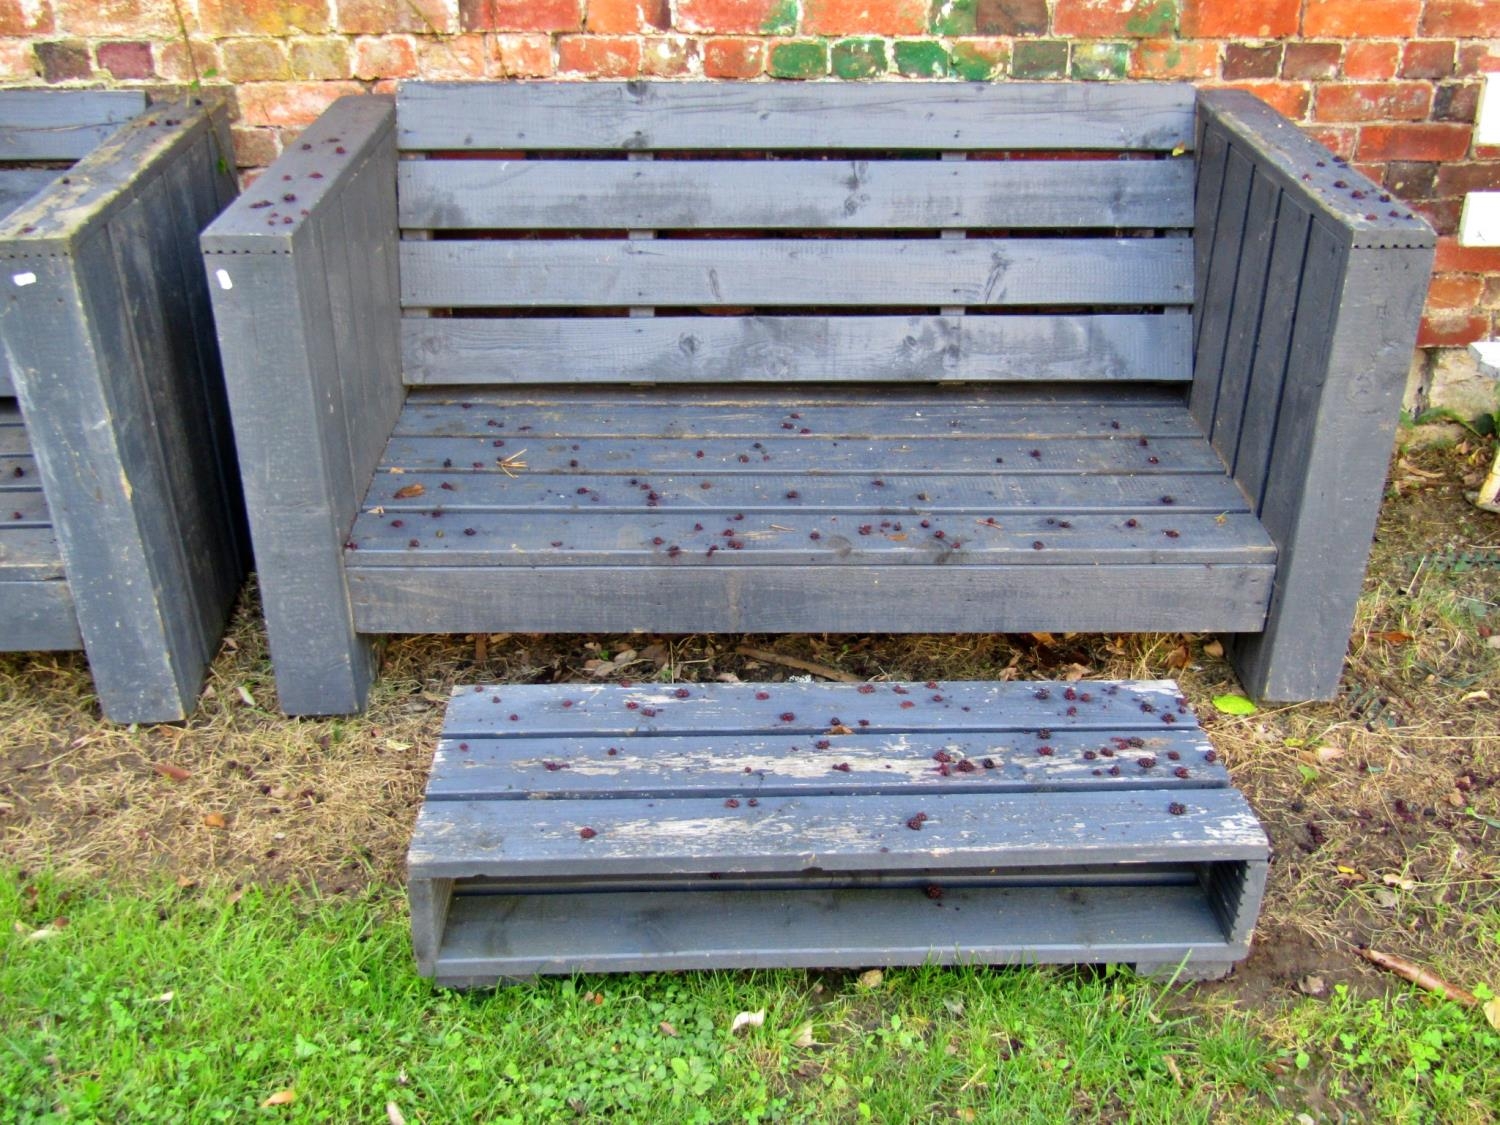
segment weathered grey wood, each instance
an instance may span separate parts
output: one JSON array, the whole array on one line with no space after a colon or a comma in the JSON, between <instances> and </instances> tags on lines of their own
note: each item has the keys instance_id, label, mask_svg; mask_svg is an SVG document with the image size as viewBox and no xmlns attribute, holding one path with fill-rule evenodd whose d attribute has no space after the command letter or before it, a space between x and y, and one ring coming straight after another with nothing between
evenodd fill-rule
<instances>
[{"instance_id":1,"label":"weathered grey wood","mask_svg":"<svg viewBox=\"0 0 1500 1125\"><path fill-rule=\"evenodd\" d=\"M1162 314L1028 315L945 317L658 317L646 320L622 318L406 319L402 322L403 375L408 384L783 382L792 379L870 382L1016 380L1055 382L1142 379L1183 382L1191 377L1190 317L1182 311Z\"/></svg>"},{"instance_id":2,"label":"weathered grey wood","mask_svg":"<svg viewBox=\"0 0 1500 1125\"><path fill-rule=\"evenodd\" d=\"M937 870L1111 861L1125 850L1134 862L1264 859L1267 840L1245 799L1233 788L1181 791L1182 813L1169 812L1175 795L1153 790L1082 792L763 797L756 808L707 798L514 801L439 801L423 805L407 857L410 879L493 875L501 864L507 876L590 877L618 872L635 875L775 872L810 868L851 873L916 867ZM928 814L919 832L906 822L919 811ZM593 827L594 838L580 838L581 827Z\"/></svg>"},{"instance_id":3,"label":"weathered grey wood","mask_svg":"<svg viewBox=\"0 0 1500 1125\"><path fill-rule=\"evenodd\" d=\"M389 98L345 98L336 103L262 179L269 184L293 183L298 197L282 208L256 206L271 194L266 188L248 194L221 216L202 238L222 348L281 707L289 714L359 711L373 671L371 643L357 633L351 614L340 556L364 483L389 432L401 390L395 336L398 314L388 282L394 256L394 110Z\"/></svg>"},{"instance_id":4,"label":"weathered grey wood","mask_svg":"<svg viewBox=\"0 0 1500 1125\"><path fill-rule=\"evenodd\" d=\"M403 228L541 230L656 228L726 229L1127 228L1187 228L1193 221L1193 169L1190 161L849 161L704 161L452 160L403 161L400 167L401 224Z\"/></svg>"},{"instance_id":5,"label":"weathered grey wood","mask_svg":"<svg viewBox=\"0 0 1500 1125\"><path fill-rule=\"evenodd\" d=\"M926 151L993 149L1169 149L1193 144L1193 90L1183 84L812 84L629 82L569 83L406 83L398 91L401 148L408 150L662 150L917 149Z\"/></svg>"},{"instance_id":6,"label":"weathered grey wood","mask_svg":"<svg viewBox=\"0 0 1500 1125\"><path fill-rule=\"evenodd\" d=\"M34 581L66 578L65 572L55 534L50 525L36 526L13 526L10 521L9 498L5 497L0 502L5 509L0 513L0 544L0 581Z\"/></svg>"},{"instance_id":7,"label":"weathered grey wood","mask_svg":"<svg viewBox=\"0 0 1500 1125\"><path fill-rule=\"evenodd\" d=\"M10 89L0 91L0 161L56 161L75 160L88 154L120 125L138 116L146 108L146 97L143 91L65 90Z\"/></svg>"},{"instance_id":8,"label":"weathered grey wood","mask_svg":"<svg viewBox=\"0 0 1500 1125\"><path fill-rule=\"evenodd\" d=\"M1209 133L1222 132L1232 149L1253 157L1259 173L1276 180L1283 189L1295 193L1315 214L1328 221L1354 247L1422 248L1434 245L1435 237L1427 222L1252 94L1237 90L1203 90L1198 95L1199 110L1206 122Z\"/></svg>"},{"instance_id":9,"label":"weathered grey wood","mask_svg":"<svg viewBox=\"0 0 1500 1125\"><path fill-rule=\"evenodd\" d=\"M30 488L7 490L0 501L0 528L50 526L51 520L45 496L38 481Z\"/></svg>"},{"instance_id":10,"label":"weathered grey wood","mask_svg":"<svg viewBox=\"0 0 1500 1125\"><path fill-rule=\"evenodd\" d=\"M191 710L243 572L215 444L205 387L218 379L193 337L188 287L203 288L203 277L182 274L176 239L195 236L212 213L179 214L168 187L170 167L212 182L228 147L222 106L168 105L118 130L52 186L3 220L0 249L9 262L11 299L4 308L4 338L56 529L81 630L105 714L118 722L180 720Z\"/></svg>"},{"instance_id":11,"label":"weathered grey wood","mask_svg":"<svg viewBox=\"0 0 1500 1125\"><path fill-rule=\"evenodd\" d=\"M63 173L53 169L0 168L0 217L25 202ZM0 103L0 112L4 104Z\"/></svg>"},{"instance_id":12,"label":"weathered grey wood","mask_svg":"<svg viewBox=\"0 0 1500 1125\"><path fill-rule=\"evenodd\" d=\"M1310 238L1287 381L1282 398L1260 515L1279 552L1276 585L1264 631L1236 639L1231 652L1239 676L1251 691L1270 700L1334 697L1383 489L1400 399L1433 258L1432 248L1349 248L1343 234L1316 219Z\"/></svg>"},{"instance_id":13,"label":"weathered grey wood","mask_svg":"<svg viewBox=\"0 0 1500 1125\"><path fill-rule=\"evenodd\" d=\"M1190 411L1205 435L1211 433L1241 258L1248 214L1253 167L1250 161L1231 148L1227 157L1208 275L1202 296L1194 364L1194 376L1189 399Z\"/></svg>"},{"instance_id":14,"label":"weathered grey wood","mask_svg":"<svg viewBox=\"0 0 1500 1125\"><path fill-rule=\"evenodd\" d=\"M928 901L922 889L699 892L687 897L678 892L455 897L432 972L437 984L453 987L493 986L497 980L551 973L616 972L703 969L866 967L870 965L1103 963L1107 962L1190 963L1213 960L1219 975L1248 952L1247 946L1227 943L1215 917L1195 889L1183 887L1029 888L946 889L941 902Z\"/></svg>"},{"instance_id":15,"label":"weathered grey wood","mask_svg":"<svg viewBox=\"0 0 1500 1125\"><path fill-rule=\"evenodd\" d=\"M752 240L407 241L400 244L402 302L411 307L685 306L804 305L838 306L958 304L989 307L1036 305L1185 305L1192 301L1191 244L1187 239L974 239L959 241L925 239L819 240L787 239Z\"/></svg>"},{"instance_id":16,"label":"weathered grey wood","mask_svg":"<svg viewBox=\"0 0 1500 1125\"><path fill-rule=\"evenodd\" d=\"M534 568L448 567L436 581L430 567L362 567L357 554L346 564L354 621L359 632L668 632L875 632L1177 631L1254 632L1263 627L1274 569L1271 565L1027 566L937 565L930 567L865 565L853 576L842 568L822 566L744 567L716 559L713 566L661 568L595 566Z\"/></svg>"},{"instance_id":17,"label":"weathered grey wood","mask_svg":"<svg viewBox=\"0 0 1500 1125\"><path fill-rule=\"evenodd\" d=\"M452 897L453 881L446 879L420 879L409 882L408 891L413 950L419 974L432 978L437 972L437 958L446 927L446 921Z\"/></svg>"},{"instance_id":18,"label":"weathered grey wood","mask_svg":"<svg viewBox=\"0 0 1500 1125\"><path fill-rule=\"evenodd\" d=\"M0 651L74 651L83 647L72 596L66 581L61 579L12 581L7 569L0 566Z\"/></svg>"},{"instance_id":19,"label":"weathered grey wood","mask_svg":"<svg viewBox=\"0 0 1500 1125\"><path fill-rule=\"evenodd\" d=\"M1216 238L1228 145L1222 133L1204 129L1205 118L1200 110L1198 121L1200 140L1196 163L1195 212L1193 232L1195 295L1192 313L1195 348L1202 328L1202 309L1205 301L1213 248Z\"/></svg>"}]
</instances>

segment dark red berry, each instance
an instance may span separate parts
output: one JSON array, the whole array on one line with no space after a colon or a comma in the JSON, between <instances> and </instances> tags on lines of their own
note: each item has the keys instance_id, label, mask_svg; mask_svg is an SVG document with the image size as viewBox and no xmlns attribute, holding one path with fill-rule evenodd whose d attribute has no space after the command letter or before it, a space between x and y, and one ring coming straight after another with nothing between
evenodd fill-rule
<instances>
[{"instance_id":1,"label":"dark red berry","mask_svg":"<svg viewBox=\"0 0 1500 1125\"><path fill-rule=\"evenodd\" d=\"M736 798L729 798L724 801L724 806L731 809L739 807L740 803Z\"/></svg>"},{"instance_id":2,"label":"dark red berry","mask_svg":"<svg viewBox=\"0 0 1500 1125\"><path fill-rule=\"evenodd\" d=\"M585 826L579 829L578 835L585 840L591 839L597 836L597 832L594 828Z\"/></svg>"},{"instance_id":3,"label":"dark red berry","mask_svg":"<svg viewBox=\"0 0 1500 1125\"><path fill-rule=\"evenodd\" d=\"M1187 810L1186 806L1177 802L1171 802L1168 807L1168 812L1173 815L1178 816L1185 814Z\"/></svg>"},{"instance_id":4,"label":"dark red berry","mask_svg":"<svg viewBox=\"0 0 1500 1125\"><path fill-rule=\"evenodd\" d=\"M764 691L758 691L754 694L756 699L762 701L768 700L770 697L769 693Z\"/></svg>"},{"instance_id":5,"label":"dark red berry","mask_svg":"<svg viewBox=\"0 0 1500 1125\"><path fill-rule=\"evenodd\" d=\"M787 711L789 712L783 712L780 716L780 721L789 723L794 721L796 717L794 713Z\"/></svg>"}]
</instances>

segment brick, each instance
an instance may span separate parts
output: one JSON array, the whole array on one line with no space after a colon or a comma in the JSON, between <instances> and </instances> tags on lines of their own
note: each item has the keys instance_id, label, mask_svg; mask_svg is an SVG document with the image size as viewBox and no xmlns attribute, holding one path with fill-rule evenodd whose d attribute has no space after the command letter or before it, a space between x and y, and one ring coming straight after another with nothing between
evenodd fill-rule
<instances>
[{"instance_id":1,"label":"brick","mask_svg":"<svg viewBox=\"0 0 1500 1125\"><path fill-rule=\"evenodd\" d=\"M167 81L187 83L201 78L212 71L222 70L216 43L210 40L194 38L186 45L179 37L160 42L157 46L157 71L159 76Z\"/></svg>"},{"instance_id":2,"label":"brick","mask_svg":"<svg viewBox=\"0 0 1500 1125\"><path fill-rule=\"evenodd\" d=\"M1292 42L1285 45L1282 73L1284 79L1306 81L1329 79L1337 74L1342 58L1342 44L1335 42Z\"/></svg>"},{"instance_id":3,"label":"brick","mask_svg":"<svg viewBox=\"0 0 1500 1125\"><path fill-rule=\"evenodd\" d=\"M231 134L236 168L259 168L267 166L275 160L281 151L278 133L273 129L232 125Z\"/></svg>"},{"instance_id":4,"label":"brick","mask_svg":"<svg viewBox=\"0 0 1500 1125\"><path fill-rule=\"evenodd\" d=\"M1282 44L1278 43L1259 45L1244 43L1230 43L1225 46L1222 74L1224 78L1236 80L1268 78L1276 78L1280 74L1282 62Z\"/></svg>"},{"instance_id":5,"label":"brick","mask_svg":"<svg viewBox=\"0 0 1500 1125\"><path fill-rule=\"evenodd\" d=\"M797 12L795 3L791 3L789 25L786 0L678 0L676 26L682 30L692 32L738 32L787 33L795 30Z\"/></svg>"},{"instance_id":6,"label":"brick","mask_svg":"<svg viewBox=\"0 0 1500 1125\"><path fill-rule=\"evenodd\" d=\"M1443 272L1500 273L1500 247L1463 247L1453 237L1439 237L1436 250L1435 271Z\"/></svg>"},{"instance_id":7,"label":"brick","mask_svg":"<svg viewBox=\"0 0 1500 1125\"><path fill-rule=\"evenodd\" d=\"M150 42L140 41L111 41L97 44L95 50L97 65L117 80L142 80L156 77Z\"/></svg>"},{"instance_id":8,"label":"brick","mask_svg":"<svg viewBox=\"0 0 1500 1125\"><path fill-rule=\"evenodd\" d=\"M1373 38L1401 38L1415 36L1422 7L1422 0L1307 0L1302 23L1302 33L1306 36L1356 39Z\"/></svg>"},{"instance_id":9,"label":"brick","mask_svg":"<svg viewBox=\"0 0 1500 1125\"><path fill-rule=\"evenodd\" d=\"M641 44L639 39L626 37L575 36L561 36L557 41L557 71L564 73L573 73L602 78L632 77L639 73L641 65Z\"/></svg>"},{"instance_id":10,"label":"brick","mask_svg":"<svg viewBox=\"0 0 1500 1125\"><path fill-rule=\"evenodd\" d=\"M34 80L37 72L37 62L30 41L18 39L0 39L0 77L20 81Z\"/></svg>"},{"instance_id":11,"label":"brick","mask_svg":"<svg viewBox=\"0 0 1500 1125\"><path fill-rule=\"evenodd\" d=\"M767 68L772 77L786 79L808 79L821 77L827 74L829 65L827 44L821 41L801 40L776 43L772 45Z\"/></svg>"},{"instance_id":12,"label":"brick","mask_svg":"<svg viewBox=\"0 0 1500 1125\"><path fill-rule=\"evenodd\" d=\"M1482 294L1479 303L1481 307L1492 310L1500 308L1500 277L1493 276L1485 278Z\"/></svg>"},{"instance_id":13,"label":"brick","mask_svg":"<svg viewBox=\"0 0 1500 1125\"><path fill-rule=\"evenodd\" d=\"M48 84L91 79L93 74L90 52L83 40L40 41L34 44L34 50L44 79Z\"/></svg>"},{"instance_id":14,"label":"brick","mask_svg":"<svg viewBox=\"0 0 1500 1125\"><path fill-rule=\"evenodd\" d=\"M292 77L286 52L281 42L271 37L226 39L219 43L223 77L231 82L287 80Z\"/></svg>"},{"instance_id":15,"label":"brick","mask_svg":"<svg viewBox=\"0 0 1500 1125\"><path fill-rule=\"evenodd\" d=\"M1432 86L1418 82L1394 83L1325 84L1318 87L1314 113L1315 120L1333 122L1357 122L1391 120L1417 121L1426 118L1431 104Z\"/></svg>"},{"instance_id":16,"label":"brick","mask_svg":"<svg viewBox=\"0 0 1500 1125\"><path fill-rule=\"evenodd\" d=\"M830 50L830 63L832 72L836 77L848 80L867 79L885 73L889 65L885 40L877 38L848 38L833 43Z\"/></svg>"},{"instance_id":17,"label":"brick","mask_svg":"<svg viewBox=\"0 0 1500 1125\"><path fill-rule=\"evenodd\" d=\"M1387 160L1450 161L1460 159L1468 152L1471 131L1462 124L1426 124L1366 125L1361 128L1357 151L1360 159Z\"/></svg>"},{"instance_id":18,"label":"brick","mask_svg":"<svg viewBox=\"0 0 1500 1125\"><path fill-rule=\"evenodd\" d=\"M1126 76L1130 54L1130 45L1126 43L1094 42L1085 42L1073 44L1071 55L1070 76L1073 80L1098 81L1121 79Z\"/></svg>"},{"instance_id":19,"label":"brick","mask_svg":"<svg viewBox=\"0 0 1500 1125\"><path fill-rule=\"evenodd\" d=\"M1019 41L1013 45L1012 63L1012 77L1019 79L1042 79L1063 77L1067 71L1069 50L1067 41L1051 40Z\"/></svg>"},{"instance_id":20,"label":"brick","mask_svg":"<svg viewBox=\"0 0 1500 1125\"><path fill-rule=\"evenodd\" d=\"M1465 310L1474 308L1481 300L1484 289L1484 279L1480 276L1461 274L1441 274L1433 277L1427 294L1426 307L1430 310Z\"/></svg>"},{"instance_id":21,"label":"brick","mask_svg":"<svg viewBox=\"0 0 1500 1125\"><path fill-rule=\"evenodd\" d=\"M802 0L802 30L806 33L825 35L845 35L853 33L874 33L892 35L918 35L926 32L929 13L929 0Z\"/></svg>"},{"instance_id":22,"label":"brick","mask_svg":"<svg viewBox=\"0 0 1500 1125\"><path fill-rule=\"evenodd\" d=\"M1306 116L1310 98L1309 87L1299 84L1276 81L1260 81L1256 82L1229 82L1220 84L1228 88L1244 90L1258 97L1293 121L1301 120Z\"/></svg>"},{"instance_id":23,"label":"brick","mask_svg":"<svg viewBox=\"0 0 1500 1125\"><path fill-rule=\"evenodd\" d=\"M1154 79L1174 78L1195 79L1215 78L1218 74L1220 62L1219 54L1220 44L1213 41L1186 41L1174 39L1139 40L1132 47L1128 73L1131 78Z\"/></svg>"},{"instance_id":24,"label":"brick","mask_svg":"<svg viewBox=\"0 0 1500 1125\"><path fill-rule=\"evenodd\" d=\"M363 94L363 88L355 82L331 81L327 82L281 82L251 83L239 87L237 92L241 123L247 125L264 125L300 128L310 124L331 104L341 96Z\"/></svg>"},{"instance_id":25,"label":"brick","mask_svg":"<svg viewBox=\"0 0 1500 1125\"><path fill-rule=\"evenodd\" d=\"M292 77L297 80L334 80L348 78L351 73L351 64L346 40L339 37L294 38L288 44L288 59Z\"/></svg>"},{"instance_id":26,"label":"brick","mask_svg":"<svg viewBox=\"0 0 1500 1125\"><path fill-rule=\"evenodd\" d=\"M1476 38L1492 38L1500 36L1500 0L1428 0L1421 26L1424 35Z\"/></svg>"},{"instance_id":27,"label":"brick","mask_svg":"<svg viewBox=\"0 0 1500 1125\"><path fill-rule=\"evenodd\" d=\"M347 34L370 35L402 33L450 34L458 29L457 8L445 0L337 0L336 30Z\"/></svg>"},{"instance_id":28,"label":"brick","mask_svg":"<svg viewBox=\"0 0 1500 1125\"><path fill-rule=\"evenodd\" d=\"M940 78L949 75L951 62L947 51L942 44L928 40L905 40L894 43L894 64L898 73L908 78Z\"/></svg>"},{"instance_id":29,"label":"brick","mask_svg":"<svg viewBox=\"0 0 1500 1125\"><path fill-rule=\"evenodd\" d=\"M1411 210L1422 215L1440 236L1456 234L1459 228L1463 204L1463 199L1435 199L1412 202L1409 206Z\"/></svg>"},{"instance_id":30,"label":"brick","mask_svg":"<svg viewBox=\"0 0 1500 1125\"><path fill-rule=\"evenodd\" d=\"M1357 136L1357 130L1351 127L1337 127L1313 125L1304 125L1300 127L1304 134L1337 156L1347 161L1353 158Z\"/></svg>"},{"instance_id":31,"label":"brick","mask_svg":"<svg viewBox=\"0 0 1500 1125\"><path fill-rule=\"evenodd\" d=\"M488 75L486 37L478 32L453 35L433 36L427 35L414 37L417 62L417 73L426 79L445 80L483 78ZM550 40L548 46L550 58Z\"/></svg>"},{"instance_id":32,"label":"brick","mask_svg":"<svg viewBox=\"0 0 1500 1125\"><path fill-rule=\"evenodd\" d=\"M1500 191L1500 163L1490 162L1486 163L1450 163L1442 165L1437 174L1433 194L1439 196L1460 196L1473 191Z\"/></svg>"},{"instance_id":33,"label":"brick","mask_svg":"<svg viewBox=\"0 0 1500 1125\"><path fill-rule=\"evenodd\" d=\"M1435 89L1432 116L1434 120L1443 121L1472 123L1476 120L1481 87L1480 82L1466 83L1439 83Z\"/></svg>"},{"instance_id":34,"label":"brick","mask_svg":"<svg viewBox=\"0 0 1500 1125\"><path fill-rule=\"evenodd\" d=\"M698 54L697 40L681 35L650 37L642 40L641 68L643 75L655 77L679 77L692 73Z\"/></svg>"},{"instance_id":35,"label":"brick","mask_svg":"<svg viewBox=\"0 0 1500 1125\"><path fill-rule=\"evenodd\" d=\"M976 0L933 0L930 22L930 28L933 34L939 36L972 36L977 28Z\"/></svg>"},{"instance_id":36,"label":"brick","mask_svg":"<svg viewBox=\"0 0 1500 1125\"><path fill-rule=\"evenodd\" d=\"M629 34L666 29L671 25L671 15L668 0L587 0L584 25L588 32L606 34Z\"/></svg>"},{"instance_id":37,"label":"brick","mask_svg":"<svg viewBox=\"0 0 1500 1125\"><path fill-rule=\"evenodd\" d=\"M459 0L460 26L467 31L516 31L525 32L578 31L583 25L583 0Z\"/></svg>"},{"instance_id":38,"label":"brick","mask_svg":"<svg viewBox=\"0 0 1500 1125\"><path fill-rule=\"evenodd\" d=\"M1004 77L1007 71L1010 58L1010 45L1006 40L991 38L962 38L954 41L950 50L951 69L954 76L967 81L987 81Z\"/></svg>"},{"instance_id":39,"label":"brick","mask_svg":"<svg viewBox=\"0 0 1500 1125\"><path fill-rule=\"evenodd\" d=\"M1297 35L1301 0L1183 0L1180 23L1182 36L1192 38L1279 38Z\"/></svg>"},{"instance_id":40,"label":"brick","mask_svg":"<svg viewBox=\"0 0 1500 1125\"><path fill-rule=\"evenodd\" d=\"M1174 34L1177 28L1178 16L1177 0L1055 0L1052 29L1054 34L1089 38L1107 36L1118 37L1158 38Z\"/></svg>"},{"instance_id":41,"label":"brick","mask_svg":"<svg viewBox=\"0 0 1500 1125\"><path fill-rule=\"evenodd\" d=\"M703 41L703 71L706 78L751 79L763 73L766 65L767 45L762 40L739 38L717 38Z\"/></svg>"},{"instance_id":42,"label":"brick","mask_svg":"<svg viewBox=\"0 0 1500 1125\"><path fill-rule=\"evenodd\" d=\"M492 36L492 50L495 66L495 76L516 78L547 77L555 73L552 41L549 36L534 34L500 34Z\"/></svg>"},{"instance_id":43,"label":"brick","mask_svg":"<svg viewBox=\"0 0 1500 1125\"><path fill-rule=\"evenodd\" d=\"M1500 38L1486 42L1459 44L1456 75L1473 75L1500 71Z\"/></svg>"},{"instance_id":44,"label":"brick","mask_svg":"<svg viewBox=\"0 0 1500 1125\"><path fill-rule=\"evenodd\" d=\"M1486 337L1489 329L1489 317L1476 314L1466 315L1447 313L1423 315L1417 341L1417 347L1452 347L1463 346Z\"/></svg>"},{"instance_id":45,"label":"brick","mask_svg":"<svg viewBox=\"0 0 1500 1125\"><path fill-rule=\"evenodd\" d=\"M55 29L54 11L50 0L0 0L0 36L25 36L52 33Z\"/></svg>"},{"instance_id":46,"label":"brick","mask_svg":"<svg viewBox=\"0 0 1500 1125\"><path fill-rule=\"evenodd\" d=\"M1380 183L1384 177L1386 165L1373 163L1352 163L1348 166L1373 183Z\"/></svg>"},{"instance_id":47,"label":"brick","mask_svg":"<svg viewBox=\"0 0 1500 1125\"><path fill-rule=\"evenodd\" d=\"M1456 43L1451 40L1420 40L1404 43L1402 50L1402 56L1398 73L1404 78L1438 79L1451 76L1454 68Z\"/></svg>"},{"instance_id":48,"label":"brick","mask_svg":"<svg viewBox=\"0 0 1500 1125\"><path fill-rule=\"evenodd\" d=\"M86 37L121 36L156 38L180 34L176 13L170 0L52 0L57 25L75 35Z\"/></svg>"},{"instance_id":49,"label":"brick","mask_svg":"<svg viewBox=\"0 0 1500 1125\"><path fill-rule=\"evenodd\" d=\"M1347 45L1343 66L1344 77L1357 80L1380 80L1394 78L1398 67L1400 55L1399 44L1392 42L1352 42Z\"/></svg>"},{"instance_id":50,"label":"brick","mask_svg":"<svg viewBox=\"0 0 1500 1125\"><path fill-rule=\"evenodd\" d=\"M411 36L403 35L378 37L359 37L354 40L353 72L355 77L365 80L414 77L418 72L415 45Z\"/></svg>"},{"instance_id":51,"label":"brick","mask_svg":"<svg viewBox=\"0 0 1500 1125\"><path fill-rule=\"evenodd\" d=\"M332 26L328 0L199 0L200 27L203 32L212 36L245 34L284 36L298 32L315 34L330 31Z\"/></svg>"},{"instance_id":52,"label":"brick","mask_svg":"<svg viewBox=\"0 0 1500 1125\"><path fill-rule=\"evenodd\" d=\"M1408 161L1395 161L1388 164L1382 183L1392 192L1405 201L1429 198L1436 194L1436 179L1440 165L1430 162Z\"/></svg>"},{"instance_id":53,"label":"brick","mask_svg":"<svg viewBox=\"0 0 1500 1125\"><path fill-rule=\"evenodd\" d=\"M1038 36L1048 34L1048 15L1046 0L975 0L975 29L980 35L993 36L1011 35L1018 36Z\"/></svg>"}]
</instances>

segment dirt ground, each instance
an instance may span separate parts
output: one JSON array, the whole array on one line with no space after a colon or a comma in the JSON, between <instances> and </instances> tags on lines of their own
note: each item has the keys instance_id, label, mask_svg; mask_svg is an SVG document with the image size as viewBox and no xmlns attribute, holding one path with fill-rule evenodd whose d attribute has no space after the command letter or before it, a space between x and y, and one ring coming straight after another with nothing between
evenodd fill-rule
<instances>
[{"instance_id":1,"label":"dirt ground","mask_svg":"<svg viewBox=\"0 0 1500 1125\"><path fill-rule=\"evenodd\" d=\"M587 681L597 678L778 681L799 671L737 651L752 646L870 678L927 680L1027 677L1176 677L1265 824L1275 847L1271 881L1253 955L1228 981L1203 987L1227 1002L1254 1004L1287 990L1345 981L1372 988L1379 978L1352 954L1364 942L1470 980L1500 977L1500 940L1478 930L1500 891L1500 520L1465 503L1490 451L1461 443L1396 457L1339 699L1234 718L1216 712L1211 697L1238 688L1214 638L1193 636L522 636L392 638L368 712L357 718L293 721L280 716L254 592L247 592L212 671L199 713L187 724L122 729L99 719L85 660L77 654L0 656L0 863L133 881L305 882L325 893L347 893L373 881L396 884L448 691L454 683Z\"/></svg>"}]
</instances>

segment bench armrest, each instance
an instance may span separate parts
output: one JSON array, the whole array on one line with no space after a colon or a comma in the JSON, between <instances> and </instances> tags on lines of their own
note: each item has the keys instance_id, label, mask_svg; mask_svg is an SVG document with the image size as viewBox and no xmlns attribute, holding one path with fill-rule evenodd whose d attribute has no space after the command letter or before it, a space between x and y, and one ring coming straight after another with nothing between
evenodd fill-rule
<instances>
[{"instance_id":1,"label":"bench armrest","mask_svg":"<svg viewBox=\"0 0 1500 1125\"><path fill-rule=\"evenodd\" d=\"M1271 699L1331 698L1335 694L1383 488L1399 404L1412 355L1434 252L1435 234L1421 218L1255 98L1236 90L1200 94L1195 239L1194 375L1190 402L1193 413L1279 548L1277 575L1266 630L1236 639L1234 654L1240 677L1253 693Z\"/></svg>"},{"instance_id":2,"label":"bench armrest","mask_svg":"<svg viewBox=\"0 0 1500 1125\"><path fill-rule=\"evenodd\" d=\"M269 634L278 670L301 669L277 678L283 710L290 714L361 710L371 673L371 648L355 634L342 563L343 545L405 395L400 372L394 101L387 96L353 96L336 101L203 235L202 245L213 301ZM345 655L300 667L296 655L310 636L340 639Z\"/></svg>"},{"instance_id":3,"label":"bench armrest","mask_svg":"<svg viewBox=\"0 0 1500 1125\"><path fill-rule=\"evenodd\" d=\"M5 261L0 331L38 465L100 700L108 717L121 723L182 720L191 710L248 562L208 294L196 248L198 234L235 194L226 108L217 102L193 99L159 104L112 132L78 163L0 221L0 254Z\"/></svg>"}]
</instances>

